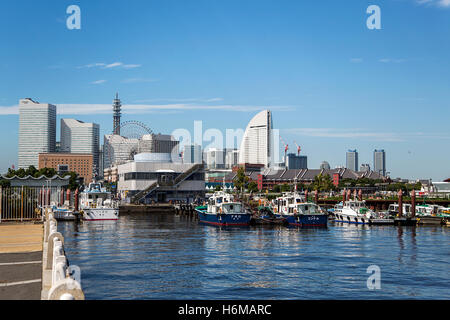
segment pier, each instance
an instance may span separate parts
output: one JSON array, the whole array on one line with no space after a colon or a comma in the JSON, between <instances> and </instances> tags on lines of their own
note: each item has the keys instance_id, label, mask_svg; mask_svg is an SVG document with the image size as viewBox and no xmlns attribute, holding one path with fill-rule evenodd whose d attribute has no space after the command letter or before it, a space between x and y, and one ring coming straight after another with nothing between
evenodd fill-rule
<instances>
[{"instance_id":1,"label":"pier","mask_svg":"<svg viewBox=\"0 0 450 320\"><path fill-rule=\"evenodd\" d=\"M70 266L64 250L64 238L57 230L57 221L54 219L52 209L46 208L40 220L25 222L9 222L0 224L0 300L84 300L84 295L80 282L80 269L75 266Z\"/></svg>"}]
</instances>

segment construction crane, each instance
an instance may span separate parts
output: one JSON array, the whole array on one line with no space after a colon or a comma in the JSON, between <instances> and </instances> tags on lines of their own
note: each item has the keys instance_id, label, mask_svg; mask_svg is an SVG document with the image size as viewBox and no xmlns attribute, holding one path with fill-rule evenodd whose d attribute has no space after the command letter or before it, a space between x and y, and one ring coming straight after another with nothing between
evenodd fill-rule
<instances>
[{"instance_id":1,"label":"construction crane","mask_svg":"<svg viewBox=\"0 0 450 320\"><path fill-rule=\"evenodd\" d=\"M294 143L297 147L297 155L300 156L301 148L294 140Z\"/></svg>"},{"instance_id":2,"label":"construction crane","mask_svg":"<svg viewBox=\"0 0 450 320\"><path fill-rule=\"evenodd\" d=\"M289 150L288 144L286 144L281 136L280 135L280 139L284 146L284 159L285 163L286 161L287 157L286 159L288 148Z\"/></svg>"}]
</instances>

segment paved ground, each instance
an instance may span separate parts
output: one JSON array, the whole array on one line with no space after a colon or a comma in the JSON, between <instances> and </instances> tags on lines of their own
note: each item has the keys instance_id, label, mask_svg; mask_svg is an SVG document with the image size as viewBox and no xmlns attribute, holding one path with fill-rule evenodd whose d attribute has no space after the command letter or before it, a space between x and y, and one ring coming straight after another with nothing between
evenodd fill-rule
<instances>
[{"instance_id":1,"label":"paved ground","mask_svg":"<svg viewBox=\"0 0 450 320\"><path fill-rule=\"evenodd\" d=\"M0 300L38 300L41 298L42 258L42 248L43 226L30 224L15 224L13 225L0 225Z\"/></svg>"}]
</instances>

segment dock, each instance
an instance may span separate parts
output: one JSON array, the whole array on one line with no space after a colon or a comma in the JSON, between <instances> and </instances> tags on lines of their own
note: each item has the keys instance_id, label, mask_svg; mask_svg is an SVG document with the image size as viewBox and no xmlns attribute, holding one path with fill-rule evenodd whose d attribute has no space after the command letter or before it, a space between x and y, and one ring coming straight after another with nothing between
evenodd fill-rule
<instances>
[{"instance_id":1,"label":"dock","mask_svg":"<svg viewBox=\"0 0 450 320\"><path fill-rule=\"evenodd\" d=\"M24 224L17 224L13 223L0 225L0 300L40 300L42 287L42 265L43 243L43 225L30 223Z\"/></svg>"}]
</instances>

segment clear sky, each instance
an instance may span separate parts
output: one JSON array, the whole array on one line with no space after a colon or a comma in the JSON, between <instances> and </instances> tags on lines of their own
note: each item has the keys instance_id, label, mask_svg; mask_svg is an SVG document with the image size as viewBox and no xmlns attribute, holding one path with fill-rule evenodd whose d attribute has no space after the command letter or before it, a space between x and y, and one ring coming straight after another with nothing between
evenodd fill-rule
<instances>
[{"instance_id":1,"label":"clear sky","mask_svg":"<svg viewBox=\"0 0 450 320\"><path fill-rule=\"evenodd\" d=\"M294 1L236 0L151 0L82 0L2 0L0 6L0 170L4 172L13 164L17 164L18 122L18 100L27 97L58 106L57 132L59 137L59 118L64 117L99 123L102 135L112 131L111 102L118 91L124 105L123 120L140 120L155 132L170 133L179 127L192 131L194 120L203 120L203 128L232 129L245 128L248 122L259 110L272 109L275 126L295 153L295 140L308 158L309 168L317 168L324 159L333 167L344 164L347 149L358 149L360 163L369 163L373 169L373 149L386 149L387 170L392 177L445 179L450 177L450 0ZM68 6L74 4L81 8L81 30L69 30L66 25ZM368 30L366 8L377 4L381 10L381 30Z\"/></svg>"}]
</instances>

